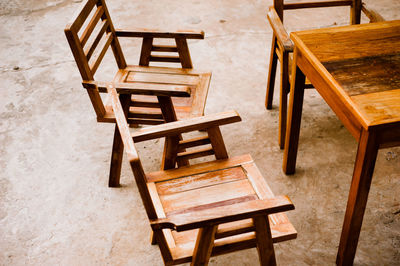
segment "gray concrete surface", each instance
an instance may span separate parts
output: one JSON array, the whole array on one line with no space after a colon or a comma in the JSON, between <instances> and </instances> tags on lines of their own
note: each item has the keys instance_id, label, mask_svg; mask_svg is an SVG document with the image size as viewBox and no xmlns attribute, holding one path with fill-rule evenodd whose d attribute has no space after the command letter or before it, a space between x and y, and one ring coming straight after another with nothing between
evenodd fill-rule
<instances>
[{"instance_id":1,"label":"gray concrete surface","mask_svg":"<svg viewBox=\"0 0 400 266\"><path fill-rule=\"evenodd\" d=\"M48 0L0 0L0 242L0 265L163 265L158 248L149 244L150 228L128 165L124 162L122 173L122 188L112 189L107 187L113 125L97 123L87 95L80 85L80 77L62 30L82 1ZM272 0L254 0L250 1L228 0L215 1L205 0L170 1L162 0L136 1L109 0L108 5L116 26L127 26L171 29L186 28L203 29L206 33L206 40L189 41L194 64L197 68L213 70L213 74L206 113L235 109L242 115L243 123L226 126L222 130L231 155L250 153L276 194L288 194L297 208L288 215L298 231L298 239L275 245L278 265L334 265L353 167L357 143L342 125L315 91L306 91L298 162L296 175L286 177L281 170L283 152L277 146L278 108L266 112L264 101L271 33L265 14ZM400 265L400 148L392 148L379 151L374 177L354 265ZM349 11L345 8L334 8L329 11L307 12L290 11L285 22L290 30L347 24ZM212 258L210 265L258 265L257 253L254 249ZM144 159L146 169L155 171L159 167L161 142L140 143L138 147ZM365 0L387 19L400 19L400 0ZM139 46L138 42L126 42L128 62L136 63ZM116 67L113 62L105 65L105 72ZM275 104L279 96L275 93Z\"/></svg>"}]
</instances>

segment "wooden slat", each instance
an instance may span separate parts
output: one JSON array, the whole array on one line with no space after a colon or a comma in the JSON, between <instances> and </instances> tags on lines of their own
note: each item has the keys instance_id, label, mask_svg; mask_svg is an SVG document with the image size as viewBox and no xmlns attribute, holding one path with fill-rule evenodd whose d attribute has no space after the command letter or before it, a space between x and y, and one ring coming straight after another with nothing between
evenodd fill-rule
<instances>
[{"instance_id":1,"label":"wooden slat","mask_svg":"<svg viewBox=\"0 0 400 266\"><path fill-rule=\"evenodd\" d=\"M78 10L80 11L75 15L72 17L75 18L73 22L69 24L70 29L77 33L80 29L84 23L86 19L92 10L96 3L96 1L94 0L88 0L87 2L83 2Z\"/></svg>"},{"instance_id":2,"label":"wooden slat","mask_svg":"<svg viewBox=\"0 0 400 266\"><path fill-rule=\"evenodd\" d=\"M194 175L201 173L209 172L224 169L246 164L254 162L249 154L238 156L233 157L223 160L218 160L209 162L201 163L186 167L181 167L176 169L146 173L147 180L150 182L159 182L172 179L179 177Z\"/></svg>"},{"instance_id":3,"label":"wooden slat","mask_svg":"<svg viewBox=\"0 0 400 266\"><path fill-rule=\"evenodd\" d=\"M230 238L219 239L214 242L214 246L212 252L212 256L215 256L249 248L252 248L256 246L255 236L254 232L249 233L228 237ZM193 254L194 242L188 244L184 246L178 246L171 250L172 255L176 264L190 262Z\"/></svg>"},{"instance_id":4,"label":"wooden slat","mask_svg":"<svg viewBox=\"0 0 400 266\"><path fill-rule=\"evenodd\" d=\"M225 200L210 203L206 204L202 204L187 208L171 211L167 213L168 216L181 215L179 214L189 213L206 210L212 208L220 207L223 206L227 206L240 203L258 199L257 195L253 194L245 196L243 196Z\"/></svg>"},{"instance_id":5,"label":"wooden slat","mask_svg":"<svg viewBox=\"0 0 400 266\"><path fill-rule=\"evenodd\" d=\"M178 50L176 46L164 45L153 45L151 49L152 51L163 52L178 52Z\"/></svg>"},{"instance_id":6,"label":"wooden slat","mask_svg":"<svg viewBox=\"0 0 400 266\"><path fill-rule=\"evenodd\" d=\"M86 88L98 88L99 92L104 92L108 85L114 86L119 94L127 94L150 95L163 96L186 97L190 97L191 88L187 86L172 85L160 84L154 84L146 83L148 84L138 83L115 83L96 81L83 81L83 86Z\"/></svg>"},{"instance_id":7,"label":"wooden slat","mask_svg":"<svg viewBox=\"0 0 400 266\"><path fill-rule=\"evenodd\" d=\"M204 32L202 31L187 30L169 31L154 30L144 29L116 29L116 33L118 37L129 37L152 38L176 38L199 39L204 39Z\"/></svg>"},{"instance_id":8,"label":"wooden slat","mask_svg":"<svg viewBox=\"0 0 400 266\"><path fill-rule=\"evenodd\" d=\"M252 219L248 219L246 220L242 220L224 224L219 225L218 230L216 234L216 239L226 238L231 236L246 233L255 231L254 230L254 225Z\"/></svg>"},{"instance_id":9,"label":"wooden slat","mask_svg":"<svg viewBox=\"0 0 400 266\"><path fill-rule=\"evenodd\" d=\"M94 15L85 29L80 38L81 45L84 46L88 40L90 36L97 24L101 17L104 13L104 10L102 6L99 6L96 11Z\"/></svg>"},{"instance_id":10,"label":"wooden slat","mask_svg":"<svg viewBox=\"0 0 400 266\"><path fill-rule=\"evenodd\" d=\"M101 24L100 29L97 35L90 44L87 45L87 48L85 48L85 53L87 60L91 60L90 59L97 47L97 46L100 42L109 24L107 19L101 22Z\"/></svg>"},{"instance_id":11,"label":"wooden slat","mask_svg":"<svg viewBox=\"0 0 400 266\"><path fill-rule=\"evenodd\" d=\"M153 119L163 119L163 116L160 112L159 114L155 113L145 113L131 112L128 114L128 118L136 118Z\"/></svg>"},{"instance_id":12,"label":"wooden slat","mask_svg":"<svg viewBox=\"0 0 400 266\"><path fill-rule=\"evenodd\" d=\"M93 63L90 64L90 68L93 74L95 73L101 62L106 52L110 45L113 38L113 35L110 33L109 32L106 36L106 40L104 45L102 49L97 57L98 58L94 58Z\"/></svg>"},{"instance_id":13,"label":"wooden slat","mask_svg":"<svg viewBox=\"0 0 400 266\"><path fill-rule=\"evenodd\" d=\"M134 124L151 125L159 125L165 123L165 121L160 119L138 119L129 118L128 121L129 124Z\"/></svg>"},{"instance_id":14,"label":"wooden slat","mask_svg":"<svg viewBox=\"0 0 400 266\"><path fill-rule=\"evenodd\" d=\"M210 144L211 142L208 136L200 136L202 137L192 138L194 139L183 140L179 142L179 147L180 149L184 149L198 146Z\"/></svg>"},{"instance_id":15,"label":"wooden slat","mask_svg":"<svg viewBox=\"0 0 400 266\"><path fill-rule=\"evenodd\" d=\"M239 180L202 187L192 190L184 191L172 194L160 195L161 201L164 207L164 210L168 217L168 212L172 211L176 211L181 209L185 209L197 206L206 204L210 204L218 202L232 199L240 197L252 195L255 193L250 183L245 179Z\"/></svg>"},{"instance_id":16,"label":"wooden slat","mask_svg":"<svg viewBox=\"0 0 400 266\"><path fill-rule=\"evenodd\" d=\"M151 55L149 59L150 61L155 62L167 62L180 63L180 58L177 56L159 56Z\"/></svg>"},{"instance_id":17,"label":"wooden slat","mask_svg":"<svg viewBox=\"0 0 400 266\"><path fill-rule=\"evenodd\" d=\"M350 0L339 0L335 1L329 1L311 2L291 3L284 4L284 10L296 9L309 8L329 7L342 6L350 6L352 5L352 1Z\"/></svg>"},{"instance_id":18,"label":"wooden slat","mask_svg":"<svg viewBox=\"0 0 400 266\"><path fill-rule=\"evenodd\" d=\"M134 107L138 107L151 108L155 108L159 109L160 107L159 103L158 102L150 101L145 101L139 100L141 101L132 100L131 102L131 106Z\"/></svg>"},{"instance_id":19,"label":"wooden slat","mask_svg":"<svg viewBox=\"0 0 400 266\"><path fill-rule=\"evenodd\" d=\"M122 71L125 72L120 74L128 74L132 71L133 72L154 73L174 74L181 75L189 75L196 76L206 74L212 75L210 71L201 70L197 69L192 69L178 68L164 67L154 66L148 67L133 65L128 65L126 69Z\"/></svg>"},{"instance_id":20,"label":"wooden slat","mask_svg":"<svg viewBox=\"0 0 400 266\"><path fill-rule=\"evenodd\" d=\"M241 167L234 167L232 168L224 169L217 171L207 172L175 179L170 180L156 183L157 190L159 195L164 195L186 191L219 184L240 180L247 178Z\"/></svg>"},{"instance_id":21,"label":"wooden slat","mask_svg":"<svg viewBox=\"0 0 400 266\"><path fill-rule=\"evenodd\" d=\"M189 85L193 86L198 85L199 81L199 75L186 75L169 73L151 72L140 72L130 71L127 77L126 82L133 82L152 83L156 84L157 83L164 84Z\"/></svg>"},{"instance_id":22,"label":"wooden slat","mask_svg":"<svg viewBox=\"0 0 400 266\"><path fill-rule=\"evenodd\" d=\"M208 148L199 149L194 151L189 151L178 153L177 159L185 160L192 159L202 157L212 155L215 153L212 147L208 147Z\"/></svg>"},{"instance_id":23,"label":"wooden slat","mask_svg":"<svg viewBox=\"0 0 400 266\"><path fill-rule=\"evenodd\" d=\"M179 121L164 124L157 127L145 128L138 131L133 134L133 138L135 142L138 142L167 136L179 134L196 130L200 130L208 128L214 126L227 124L237 122L241 120L240 116L234 111L230 111L217 114L193 118L189 120Z\"/></svg>"}]
</instances>

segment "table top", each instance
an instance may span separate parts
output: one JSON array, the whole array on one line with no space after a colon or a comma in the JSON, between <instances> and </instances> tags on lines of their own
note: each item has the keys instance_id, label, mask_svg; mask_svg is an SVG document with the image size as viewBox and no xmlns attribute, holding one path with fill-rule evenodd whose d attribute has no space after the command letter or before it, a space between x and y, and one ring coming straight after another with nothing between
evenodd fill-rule
<instances>
[{"instance_id":1,"label":"table top","mask_svg":"<svg viewBox=\"0 0 400 266\"><path fill-rule=\"evenodd\" d=\"M311 30L291 33L291 37L296 48L308 60L329 86L331 90L351 111L365 129L376 126L392 124L400 127L400 20L393 21Z\"/></svg>"}]
</instances>

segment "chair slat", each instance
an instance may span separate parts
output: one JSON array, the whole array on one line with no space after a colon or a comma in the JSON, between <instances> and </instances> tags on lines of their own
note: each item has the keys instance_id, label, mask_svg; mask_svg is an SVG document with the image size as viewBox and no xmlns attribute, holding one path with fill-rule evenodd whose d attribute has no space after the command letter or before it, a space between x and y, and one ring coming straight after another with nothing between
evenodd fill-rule
<instances>
[{"instance_id":1,"label":"chair slat","mask_svg":"<svg viewBox=\"0 0 400 266\"><path fill-rule=\"evenodd\" d=\"M128 123L131 124L135 124L152 125L159 125L165 123L165 121L164 120L156 119L136 119L128 118Z\"/></svg>"},{"instance_id":2,"label":"chair slat","mask_svg":"<svg viewBox=\"0 0 400 266\"><path fill-rule=\"evenodd\" d=\"M95 73L99 65L111 43L112 39L113 41L113 37L112 33L107 33L106 41L105 44L100 53L90 66L90 68L93 74Z\"/></svg>"},{"instance_id":3,"label":"chair slat","mask_svg":"<svg viewBox=\"0 0 400 266\"><path fill-rule=\"evenodd\" d=\"M179 142L179 149L183 149L190 148L203 145L210 144L211 142L208 136L201 136L203 137L199 137L187 140L183 140Z\"/></svg>"},{"instance_id":4,"label":"chair slat","mask_svg":"<svg viewBox=\"0 0 400 266\"><path fill-rule=\"evenodd\" d=\"M158 102L144 101L138 101L132 100L131 102L131 106L135 107L150 108L160 108L160 106Z\"/></svg>"},{"instance_id":5,"label":"chair slat","mask_svg":"<svg viewBox=\"0 0 400 266\"><path fill-rule=\"evenodd\" d=\"M152 51L165 52L178 52L178 50L176 46L162 45L153 45L151 49Z\"/></svg>"},{"instance_id":6,"label":"chair slat","mask_svg":"<svg viewBox=\"0 0 400 266\"><path fill-rule=\"evenodd\" d=\"M96 11L94 15L88 25L85 29L80 38L81 45L84 46L88 40L90 36L97 24L100 19L104 13L104 10L102 6L99 6Z\"/></svg>"},{"instance_id":7,"label":"chair slat","mask_svg":"<svg viewBox=\"0 0 400 266\"><path fill-rule=\"evenodd\" d=\"M88 0L85 4L85 1L82 5L78 10L80 10L78 14L75 16L72 17L77 18L71 23L70 24L70 29L75 32L78 32L82 26L89 15L93 8L96 4L96 1L94 0Z\"/></svg>"},{"instance_id":8,"label":"chair slat","mask_svg":"<svg viewBox=\"0 0 400 266\"><path fill-rule=\"evenodd\" d=\"M177 56L150 56L149 60L153 62L167 62L180 63L180 58Z\"/></svg>"},{"instance_id":9,"label":"chair slat","mask_svg":"<svg viewBox=\"0 0 400 266\"><path fill-rule=\"evenodd\" d=\"M215 154L214 153L214 151L211 146L207 148L201 149L194 151L190 151L179 153L178 152L177 158L183 160L192 159Z\"/></svg>"},{"instance_id":10,"label":"chair slat","mask_svg":"<svg viewBox=\"0 0 400 266\"><path fill-rule=\"evenodd\" d=\"M350 0L340 0L338 1L330 1L312 2L292 3L290 3L284 4L284 10L296 9L309 8L329 7L340 6L350 6L352 5L352 1Z\"/></svg>"},{"instance_id":11,"label":"chair slat","mask_svg":"<svg viewBox=\"0 0 400 266\"><path fill-rule=\"evenodd\" d=\"M163 115L160 113L138 113L132 112L128 114L128 118L137 118L154 119L163 119Z\"/></svg>"},{"instance_id":12,"label":"chair slat","mask_svg":"<svg viewBox=\"0 0 400 266\"><path fill-rule=\"evenodd\" d=\"M87 60L91 60L90 59L96 49L97 46L102 38L104 33L105 33L107 28L109 24L107 20L102 21L102 22L100 30L97 35L95 39L93 39L92 43L85 49L85 53Z\"/></svg>"}]
</instances>

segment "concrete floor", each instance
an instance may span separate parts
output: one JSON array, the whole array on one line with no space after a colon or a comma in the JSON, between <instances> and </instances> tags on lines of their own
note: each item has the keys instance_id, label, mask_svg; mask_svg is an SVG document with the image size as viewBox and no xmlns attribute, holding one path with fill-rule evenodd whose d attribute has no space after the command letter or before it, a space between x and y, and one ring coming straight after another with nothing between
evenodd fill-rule
<instances>
[{"instance_id":1,"label":"concrete floor","mask_svg":"<svg viewBox=\"0 0 400 266\"><path fill-rule=\"evenodd\" d=\"M124 162L122 173L122 188L112 189L107 186L113 125L96 123L94 114L88 98L80 83L81 79L62 30L82 1L44 0L0 0L0 265L163 265L159 249L149 243L150 228L128 165ZM264 101L271 33L265 14L272 0L241 1L237 0L137 1L108 0L108 5L116 27L139 27L173 29L203 29L206 33L205 40L189 41L195 67L214 71L205 113L235 109L241 114L243 122L222 128L230 155L251 154L275 193L289 195L297 208L288 214L298 232L298 239L275 245L278 265L334 265L357 146L356 142L316 92L306 91L297 169L294 176L286 176L281 172L282 152L277 145L278 107L269 112L264 109ZM354 265L400 265L400 148L391 148L379 151L374 177ZM291 31L320 26L345 25L348 20L348 8L333 8L319 13L289 11L285 22ZM212 258L210 265L258 265L256 249ZM146 169L157 170L161 160L153 155L160 154L162 141L138 144ZM365 0L387 19L400 19L400 0ZM130 46L126 56L129 62L137 63L140 42L123 42L124 47ZM104 73L116 66L113 62L105 65ZM276 90L275 103L279 97Z\"/></svg>"}]
</instances>

